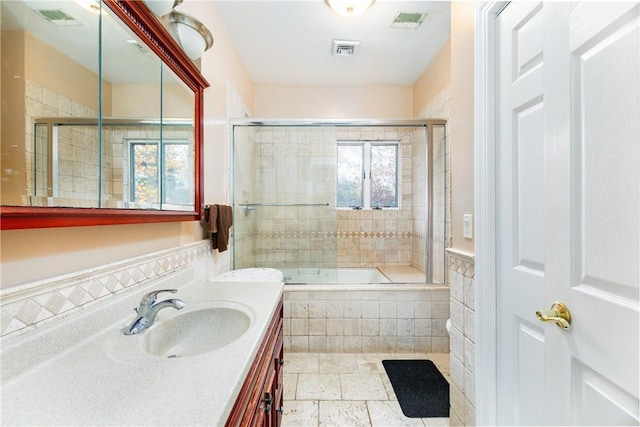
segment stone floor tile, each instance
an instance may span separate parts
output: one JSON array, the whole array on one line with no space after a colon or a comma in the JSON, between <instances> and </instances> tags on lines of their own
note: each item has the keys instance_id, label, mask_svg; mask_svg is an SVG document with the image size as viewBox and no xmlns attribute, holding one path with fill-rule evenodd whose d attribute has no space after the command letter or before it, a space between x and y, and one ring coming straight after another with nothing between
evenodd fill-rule
<instances>
[{"instance_id":1,"label":"stone floor tile","mask_svg":"<svg viewBox=\"0 0 640 427\"><path fill-rule=\"evenodd\" d=\"M418 419L404 417L398 404L395 394L381 361L387 359L428 359L433 361L445 377L449 381L449 355L445 353L375 354L313 353L290 353L285 354L284 394L284 403L283 426L303 426L307 427L330 426L383 426L387 427L404 426L449 427L450 418L428 418ZM383 393L379 394L380 382L386 395L382 400L376 400ZM367 393L374 393L376 399L364 397ZM371 380L377 376L379 381Z\"/></svg>"},{"instance_id":2,"label":"stone floor tile","mask_svg":"<svg viewBox=\"0 0 640 427\"><path fill-rule=\"evenodd\" d=\"M341 394L339 374L313 374L301 373L298 377L298 381L296 393L296 400L339 400L342 398Z\"/></svg>"},{"instance_id":3,"label":"stone floor tile","mask_svg":"<svg viewBox=\"0 0 640 427\"><path fill-rule=\"evenodd\" d=\"M381 378L381 374L340 374L341 387L343 400L388 400L388 395Z\"/></svg>"},{"instance_id":4,"label":"stone floor tile","mask_svg":"<svg viewBox=\"0 0 640 427\"><path fill-rule=\"evenodd\" d=\"M319 373L357 373L358 371L355 354L343 354L330 353L326 354L319 354Z\"/></svg>"},{"instance_id":5,"label":"stone floor tile","mask_svg":"<svg viewBox=\"0 0 640 427\"><path fill-rule=\"evenodd\" d=\"M295 400L295 396L297 387L298 378L298 374L293 374L283 373L283 398L286 400Z\"/></svg>"},{"instance_id":6,"label":"stone floor tile","mask_svg":"<svg viewBox=\"0 0 640 427\"><path fill-rule=\"evenodd\" d=\"M366 401L369 412L372 427L387 427L391 426L396 427L423 427L424 425L422 419L418 418L409 418L404 415L397 401Z\"/></svg>"},{"instance_id":7,"label":"stone floor tile","mask_svg":"<svg viewBox=\"0 0 640 427\"><path fill-rule=\"evenodd\" d=\"M284 372L289 373L318 373L318 353L286 353L284 357Z\"/></svg>"},{"instance_id":8,"label":"stone floor tile","mask_svg":"<svg viewBox=\"0 0 640 427\"><path fill-rule=\"evenodd\" d=\"M332 426L341 427L348 427L352 426L357 427L367 427L371 426L365 401L319 401L319 426L326 427Z\"/></svg>"},{"instance_id":9,"label":"stone floor tile","mask_svg":"<svg viewBox=\"0 0 640 427\"><path fill-rule=\"evenodd\" d=\"M450 422L449 418L423 418L421 419L425 427L449 427L450 423Z\"/></svg>"},{"instance_id":10,"label":"stone floor tile","mask_svg":"<svg viewBox=\"0 0 640 427\"><path fill-rule=\"evenodd\" d=\"M314 427L318 426L319 419L318 416L318 401L288 401L284 406L284 411L282 419L282 427L292 427L296 426L303 427Z\"/></svg>"},{"instance_id":11,"label":"stone floor tile","mask_svg":"<svg viewBox=\"0 0 640 427\"><path fill-rule=\"evenodd\" d=\"M356 357L356 361L358 368L359 373L383 373L385 372L384 368L382 364L382 360L389 358L387 354L358 354Z\"/></svg>"},{"instance_id":12,"label":"stone floor tile","mask_svg":"<svg viewBox=\"0 0 640 427\"><path fill-rule=\"evenodd\" d=\"M397 397L394 390L388 375L384 374L380 374L383 383L386 391L388 395L388 399L397 401Z\"/></svg>"},{"instance_id":13,"label":"stone floor tile","mask_svg":"<svg viewBox=\"0 0 640 427\"><path fill-rule=\"evenodd\" d=\"M449 353L427 353L427 359L433 361L433 362L441 373L446 378L448 382L451 382L450 375L450 357Z\"/></svg>"}]
</instances>

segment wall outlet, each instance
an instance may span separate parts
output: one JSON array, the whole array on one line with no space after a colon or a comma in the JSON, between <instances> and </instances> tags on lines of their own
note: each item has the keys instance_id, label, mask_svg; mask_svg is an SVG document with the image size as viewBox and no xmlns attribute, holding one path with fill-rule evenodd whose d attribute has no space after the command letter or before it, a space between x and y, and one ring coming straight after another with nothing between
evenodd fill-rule
<instances>
[{"instance_id":1,"label":"wall outlet","mask_svg":"<svg viewBox=\"0 0 640 427\"><path fill-rule=\"evenodd\" d=\"M463 237L467 239L473 239L473 225L472 214L464 214L463 217Z\"/></svg>"}]
</instances>

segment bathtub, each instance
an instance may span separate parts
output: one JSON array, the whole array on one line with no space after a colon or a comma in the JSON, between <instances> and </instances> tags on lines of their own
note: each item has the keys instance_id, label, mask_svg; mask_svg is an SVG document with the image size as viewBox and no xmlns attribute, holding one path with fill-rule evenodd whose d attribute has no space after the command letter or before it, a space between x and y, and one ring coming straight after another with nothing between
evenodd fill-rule
<instances>
[{"instance_id":1,"label":"bathtub","mask_svg":"<svg viewBox=\"0 0 640 427\"><path fill-rule=\"evenodd\" d=\"M280 268L284 275L285 283L290 284L323 284L334 283L357 284L365 284L392 283L389 279L376 268Z\"/></svg>"},{"instance_id":2,"label":"bathtub","mask_svg":"<svg viewBox=\"0 0 640 427\"><path fill-rule=\"evenodd\" d=\"M283 272L285 280L284 295L284 317L283 324L285 352L340 353L408 353L449 352L449 338L446 332L446 321L449 316L449 287L442 285L411 283L393 283L376 268L277 268Z\"/></svg>"}]
</instances>

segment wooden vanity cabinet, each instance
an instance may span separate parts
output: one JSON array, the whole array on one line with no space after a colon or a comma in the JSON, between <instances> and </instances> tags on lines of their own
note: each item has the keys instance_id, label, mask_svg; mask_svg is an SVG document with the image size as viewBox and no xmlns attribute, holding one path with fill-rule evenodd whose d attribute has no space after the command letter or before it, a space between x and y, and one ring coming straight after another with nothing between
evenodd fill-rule
<instances>
[{"instance_id":1,"label":"wooden vanity cabinet","mask_svg":"<svg viewBox=\"0 0 640 427\"><path fill-rule=\"evenodd\" d=\"M235 427L239 426L246 427L280 427L282 417L283 391L283 303L281 299L256 356L225 425L229 427Z\"/></svg>"}]
</instances>

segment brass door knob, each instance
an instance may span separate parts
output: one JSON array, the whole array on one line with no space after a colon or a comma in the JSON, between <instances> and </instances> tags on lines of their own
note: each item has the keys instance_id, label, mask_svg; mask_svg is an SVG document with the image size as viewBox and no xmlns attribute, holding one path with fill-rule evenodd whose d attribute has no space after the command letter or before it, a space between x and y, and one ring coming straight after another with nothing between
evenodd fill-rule
<instances>
[{"instance_id":1,"label":"brass door knob","mask_svg":"<svg viewBox=\"0 0 640 427\"><path fill-rule=\"evenodd\" d=\"M539 320L547 322L548 321L555 322L557 326L567 331L570 327L572 319L571 315L568 309L564 303L560 302L555 302L552 306L550 310L540 310L536 311L536 315Z\"/></svg>"}]
</instances>

